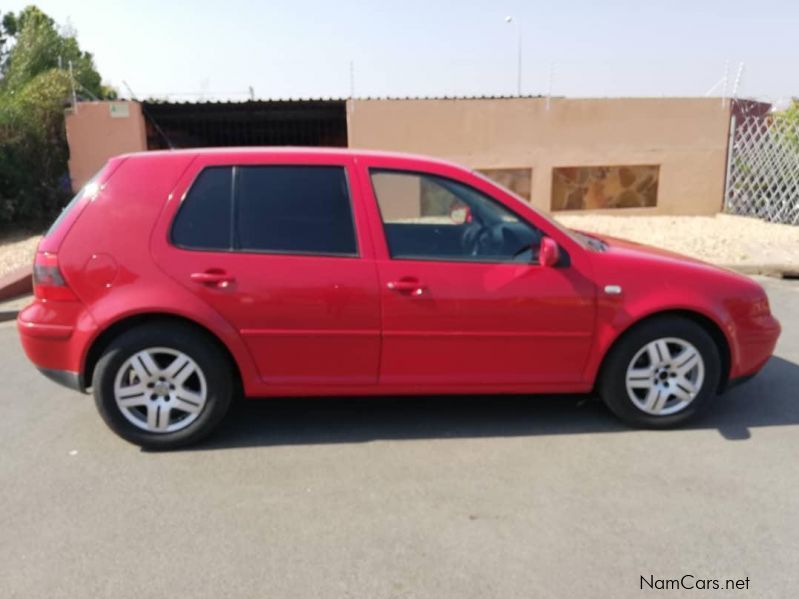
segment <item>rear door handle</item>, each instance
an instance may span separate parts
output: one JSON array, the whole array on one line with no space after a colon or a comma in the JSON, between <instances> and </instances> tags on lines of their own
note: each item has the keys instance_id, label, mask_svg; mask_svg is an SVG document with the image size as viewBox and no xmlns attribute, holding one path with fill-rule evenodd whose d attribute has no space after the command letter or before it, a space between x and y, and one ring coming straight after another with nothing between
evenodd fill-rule
<instances>
[{"instance_id":1,"label":"rear door handle","mask_svg":"<svg viewBox=\"0 0 799 599\"><path fill-rule=\"evenodd\" d=\"M192 273L189 278L194 282L209 286L223 288L228 287L231 283L235 281L235 278L223 271L208 270L210 271Z\"/></svg>"},{"instance_id":2,"label":"rear door handle","mask_svg":"<svg viewBox=\"0 0 799 599\"><path fill-rule=\"evenodd\" d=\"M426 291L426 287L415 278L408 277L404 277L396 281L391 281L387 283L387 287L389 290L418 297L424 295Z\"/></svg>"}]
</instances>

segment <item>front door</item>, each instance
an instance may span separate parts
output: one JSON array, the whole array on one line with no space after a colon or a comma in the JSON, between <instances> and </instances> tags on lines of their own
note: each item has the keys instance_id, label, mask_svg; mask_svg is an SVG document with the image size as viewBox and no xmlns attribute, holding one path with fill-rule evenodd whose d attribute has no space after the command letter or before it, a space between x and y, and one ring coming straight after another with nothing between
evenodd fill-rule
<instances>
[{"instance_id":1,"label":"front door","mask_svg":"<svg viewBox=\"0 0 799 599\"><path fill-rule=\"evenodd\" d=\"M349 183L351 165L349 159L332 157L322 164L291 163L291 157L275 164L256 154L237 157L235 165L200 156L175 190L175 197L186 195L172 222L170 244L157 259L171 275L210 305L238 331L251 353L264 383L279 385L345 385L374 384L377 379L380 339L379 301L376 270L372 260L363 258L365 245L356 233L358 220Z\"/></svg>"},{"instance_id":2,"label":"front door","mask_svg":"<svg viewBox=\"0 0 799 599\"><path fill-rule=\"evenodd\" d=\"M498 201L457 179L433 174L382 169L373 166L361 175L372 184L364 193L374 193L378 209L373 219L379 220L385 241L384 256L377 255L383 315L383 341L379 380L385 384L441 386L515 385L555 389L580 380L591 346L594 323L594 285L572 265L553 268L538 265L536 245L543 233Z\"/></svg>"}]
</instances>

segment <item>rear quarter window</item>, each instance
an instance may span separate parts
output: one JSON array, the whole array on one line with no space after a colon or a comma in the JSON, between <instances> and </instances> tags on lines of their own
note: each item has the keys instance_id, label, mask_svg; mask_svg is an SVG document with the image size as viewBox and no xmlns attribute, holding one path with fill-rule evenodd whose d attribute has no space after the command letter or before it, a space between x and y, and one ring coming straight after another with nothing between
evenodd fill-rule
<instances>
[{"instance_id":1,"label":"rear quarter window","mask_svg":"<svg viewBox=\"0 0 799 599\"><path fill-rule=\"evenodd\" d=\"M172 230L172 240L175 245L190 249L213 250L228 250L232 248L232 167L212 167L202 171L194 182L182 203L174 222Z\"/></svg>"}]
</instances>

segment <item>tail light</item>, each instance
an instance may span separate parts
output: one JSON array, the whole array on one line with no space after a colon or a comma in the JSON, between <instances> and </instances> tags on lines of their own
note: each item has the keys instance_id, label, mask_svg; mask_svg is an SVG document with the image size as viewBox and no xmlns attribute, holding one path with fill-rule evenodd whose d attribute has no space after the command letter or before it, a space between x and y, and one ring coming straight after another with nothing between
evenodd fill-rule
<instances>
[{"instance_id":1,"label":"tail light","mask_svg":"<svg viewBox=\"0 0 799 599\"><path fill-rule=\"evenodd\" d=\"M39 252L36 256L33 269L33 283L34 293L37 298L46 300L63 301L76 300L77 298L72 291L67 285L59 268L56 254L44 252Z\"/></svg>"}]
</instances>

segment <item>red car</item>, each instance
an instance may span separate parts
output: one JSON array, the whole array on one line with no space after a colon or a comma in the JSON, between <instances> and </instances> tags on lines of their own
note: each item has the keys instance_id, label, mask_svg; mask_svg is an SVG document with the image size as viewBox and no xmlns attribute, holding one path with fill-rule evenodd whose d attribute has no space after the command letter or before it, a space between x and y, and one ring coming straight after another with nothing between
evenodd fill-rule
<instances>
[{"instance_id":1,"label":"red car","mask_svg":"<svg viewBox=\"0 0 799 599\"><path fill-rule=\"evenodd\" d=\"M732 382L755 374L771 356L780 331L762 287L748 278L697 261L631 243L566 230L517 197L478 174L443 161L405 155L341 150L263 148L153 152L114 157L70 204L39 244L34 269L35 300L18 315L19 332L26 354L45 375L78 391L91 387L102 418L124 439L146 447L171 448L195 442L219 424L234 396L285 396L598 392L613 412L632 425L661 428L687 421Z\"/></svg>"}]
</instances>

